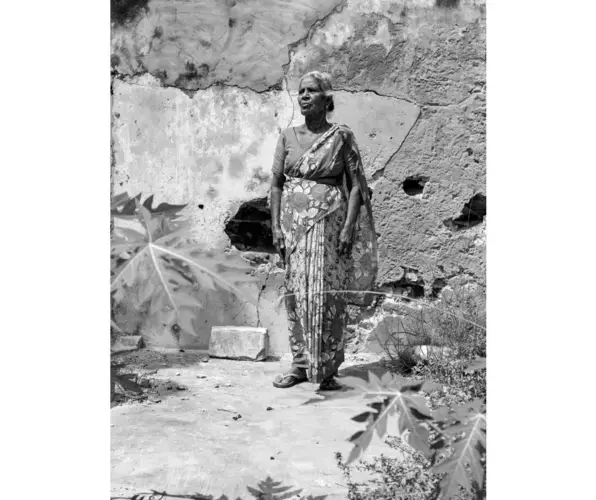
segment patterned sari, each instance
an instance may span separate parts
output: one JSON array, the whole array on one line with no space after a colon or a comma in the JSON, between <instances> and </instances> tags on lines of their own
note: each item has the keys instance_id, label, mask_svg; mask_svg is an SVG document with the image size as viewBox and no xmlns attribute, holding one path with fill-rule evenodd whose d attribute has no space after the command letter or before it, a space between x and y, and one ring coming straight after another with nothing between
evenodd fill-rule
<instances>
[{"instance_id":1,"label":"patterned sari","mask_svg":"<svg viewBox=\"0 0 596 500\"><path fill-rule=\"evenodd\" d=\"M333 125L331 129L316 140L294 165L286 167L284 173L287 179L283 188L280 211L281 225L286 247L285 303L287 312L294 368L305 368L309 381L316 383L335 375L344 358L344 344L347 315L346 306L347 293L369 290L374 283L377 269L377 248L370 196L359 153L351 130L344 126ZM362 204L354 229L351 255L338 256L339 236L345 222L350 188L350 179L359 184ZM350 148L350 176L343 175L338 183L318 182L327 178L343 146Z\"/></svg>"}]
</instances>

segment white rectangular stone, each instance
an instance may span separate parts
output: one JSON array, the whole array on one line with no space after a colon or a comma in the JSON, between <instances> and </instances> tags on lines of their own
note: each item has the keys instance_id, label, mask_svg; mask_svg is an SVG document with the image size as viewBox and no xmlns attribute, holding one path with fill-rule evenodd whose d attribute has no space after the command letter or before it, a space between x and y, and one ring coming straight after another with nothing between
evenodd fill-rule
<instances>
[{"instance_id":1,"label":"white rectangular stone","mask_svg":"<svg viewBox=\"0 0 596 500\"><path fill-rule=\"evenodd\" d=\"M233 326L213 326L211 332L209 347L209 355L212 357L245 360L261 361L266 359L268 354L268 333L266 328L260 328Z\"/></svg>"},{"instance_id":2,"label":"white rectangular stone","mask_svg":"<svg viewBox=\"0 0 596 500\"><path fill-rule=\"evenodd\" d=\"M114 344L111 348L111 352L120 352L124 351L140 349L143 345L143 341L142 336L118 336Z\"/></svg>"}]
</instances>

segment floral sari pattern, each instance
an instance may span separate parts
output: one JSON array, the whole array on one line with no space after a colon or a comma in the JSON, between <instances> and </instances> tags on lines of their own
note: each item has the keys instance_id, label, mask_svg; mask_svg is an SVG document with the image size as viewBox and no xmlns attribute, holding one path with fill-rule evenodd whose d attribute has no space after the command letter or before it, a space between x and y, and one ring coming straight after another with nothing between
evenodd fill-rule
<instances>
[{"instance_id":1,"label":"floral sari pattern","mask_svg":"<svg viewBox=\"0 0 596 500\"><path fill-rule=\"evenodd\" d=\"M368 188L358 151L351 131L345 126L334 125L313 144L294 165L285 169L286 180L282 194L280 214L286 249L285 301L294 367L305 368L309 381L317 383L335 374L344 359L344 330L346 323L346 292L364 291L372 287L377 271L376 238ZM348 204L349 188L344 174L343 185L325 184L316 181L328 175L346 141L352 150L354 161L351 167L352 179L359 183L362 201L359 216L354 227L352 252L347 256L338 254L339 236L344 224Z\"/></svg>"}]
</instances>

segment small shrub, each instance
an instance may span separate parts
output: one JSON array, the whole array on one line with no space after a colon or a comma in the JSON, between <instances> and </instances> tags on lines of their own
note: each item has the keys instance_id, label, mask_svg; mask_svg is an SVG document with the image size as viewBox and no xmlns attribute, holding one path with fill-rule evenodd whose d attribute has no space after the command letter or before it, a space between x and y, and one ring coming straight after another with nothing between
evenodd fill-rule
<instances>
[{"instance_id":1,"label":"small shrub","mask_svg":"<svg viewBox=\"0 0 596 500\"><path fill-rule=\"evenodd\" d=\"M477 358L478 362L477 366L471 366L472 359L452 358L436 356L423 363L418 363L412 370L412 378L416 380L429 380L435 382L441 386L440 390L430 392L430 402L433 409L441 407L452 406L456 404L463 404L475 399L486 399L487 395L486 382L486 369L483 365L485 358Z\"/></svg>"},{"instance_id":2,"label":"small shrub","mask_svg":"<svg viewBox=\"0 0 596 500\"><path fill-rule=\"evenodd\" d=\"M340 453L336 453L336 461L346 480L349 489L348 500L405 500L416 499L425 500L436 499L440 492L439 485L440 481L438 477L430 472L431 463L424 455L403 444L399 438L391 437L385 443L391 448L401 451L404 455L403 459L390 458L383 455L374 458L370 461L363 461L356 465L355 469L365 472L372 476L371 480L361 483L353 482L351 468L344 461Z\"/></svg>"},{"instance_id":3,"label":"small shrub","mask_svg":"<svg viewBox=\"0 0 596 500\"><path fill-rule=\"evenodd\" d=\"M412 367L414 347L421 345L436 346L423 361L438 372L445 369L449 371L449 360L458 359L469 362L479 356L486 357L486 324L485 299L482 289L470 289L463 287L457 287L453 289L444 289L440 299L430 302L409 300L414 307L404 304L395 320L395 329L388 332L387 338L382 343L382 348L395 369L404 374L410 374ZM427 376L428 379L437 380L434 376ZM422 362L421 358L415 361Z\"/></svg>"}]
</instances>

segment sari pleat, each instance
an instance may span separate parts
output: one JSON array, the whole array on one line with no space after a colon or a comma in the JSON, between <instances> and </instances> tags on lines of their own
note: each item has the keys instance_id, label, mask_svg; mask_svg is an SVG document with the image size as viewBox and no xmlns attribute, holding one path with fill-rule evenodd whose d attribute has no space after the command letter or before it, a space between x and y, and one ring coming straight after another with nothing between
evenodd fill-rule
<instances>
[{"instance_id":1,"label":"sari pleat","mask_svg":"<svg viewBox=\"0 0 596 500\"><path fill-rule=\"evenodd\" d=\"M294 367L306 369L309 381L318 382L336 373L344 358L345 296L341 292L345 287L347 281L346 270L350 260L345 258L338 258L337 249L343 218L339 210L316 223L308 233L299 242L295 250L290 256L285 284L286 290L286 305L290 334L290 343L294 359ZM341 293L332 293L337 290Z\"/></svg>"}]
</instances>

